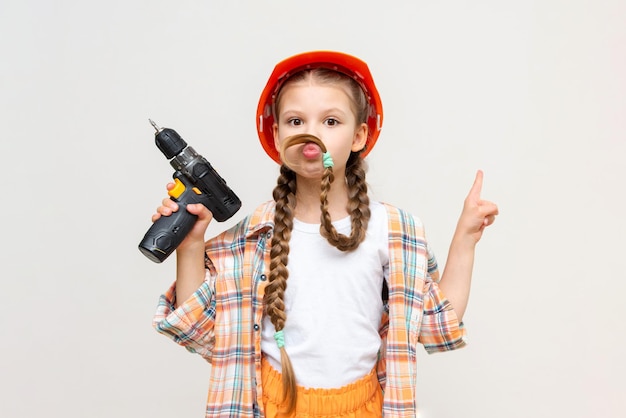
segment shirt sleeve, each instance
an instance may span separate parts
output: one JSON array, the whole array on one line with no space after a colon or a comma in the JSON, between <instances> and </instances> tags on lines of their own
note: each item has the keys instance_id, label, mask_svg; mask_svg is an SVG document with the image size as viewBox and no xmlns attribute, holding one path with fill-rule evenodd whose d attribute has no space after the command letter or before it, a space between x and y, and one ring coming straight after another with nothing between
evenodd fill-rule
<instances>
[{"instance_id":1,"label":"shirt sleeve","mask_svg":"<svg viewBox=\"0 0 626 418\"><path fill-rule=\"evenodd\" d=\"M193 353L197 353L209 361L215 344L214 326L215 322L215 302L213 297L214 293L210 281L205 281L186 301L175 308L175 283L160 297L156 313L153 320L153 326L160 333L170 338Z\"/></svg>"},{"instance_id":2,"label":"shirt sleeve","mask_svg":"<svg viewBox=\"0 0 626 418\"><path fill-rule=\"evenodd\" d=\"M438 268L438 263L432 247L427 243L427 255L428 259L427 270L428 275L433 282L438 283L440 280L440 276Z\"/></svg>"},{"instance_id":3,"label":"shirt sleeve","mask_svg":"<svg viewBox=\"0 0 626 418\"><path fill-rule=\"evenodd\" d=\"M439 288L438 284L431 280L424 281L424 300L422 321L418 340L429 354L463 348L466 344L466 331L462 322L459 322L458 318L451 304L445 297Z\"/></svg>"}]
</instances>

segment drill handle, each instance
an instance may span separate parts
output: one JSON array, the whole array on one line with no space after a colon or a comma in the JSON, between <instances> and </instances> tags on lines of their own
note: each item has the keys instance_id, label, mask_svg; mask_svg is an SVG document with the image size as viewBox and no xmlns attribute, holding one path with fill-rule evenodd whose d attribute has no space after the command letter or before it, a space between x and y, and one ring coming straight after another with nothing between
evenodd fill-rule
<instances>
[{"instance_id":1,"label":"drill handle","mask_svg":"<svg viewBox=\"0 0 626 418\"><path fill-rule=\"evenodd\" d=\"M193 227L198 217L192 214L187 211L187 204L201 203L208 207L210 199L207 195L202 193L181 173L178 172L174 174L175 187L169 191L170 198L178 203L180 209L168 216L162 216L149 228L139 246L139 250L148 258L156 263L160 263L166 259L181 243Z\"/></svg>"}]
</instances>

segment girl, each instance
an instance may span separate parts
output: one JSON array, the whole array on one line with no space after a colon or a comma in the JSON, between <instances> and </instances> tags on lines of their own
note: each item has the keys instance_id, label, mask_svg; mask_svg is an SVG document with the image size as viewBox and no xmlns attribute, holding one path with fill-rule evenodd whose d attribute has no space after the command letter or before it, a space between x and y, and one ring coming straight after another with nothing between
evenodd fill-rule
<instances>
[{"instance_id":1,"label":"girl","mask_svg":"<svg viewBox=\"0 0 626 418\"><path fill-rule=\"evenodd\" d=\"M416 346L421 343L429 353L463 347L465 332L461 322L467 304L476 243L498 213L496 205L480 199L482 175L480 170L465 203L451 245L445 270L440 281L436 260L425 238L422 222L396 207L368 200L363 158L372 150L382 125L382 105L367 65L355 57L331 51L316 51L290 57L277 65L263 92L258 106L257 125L263 149L281 166L272 201L265 203L234 227L205 243L204 233L213 216L203 205L189 205L187 210L199 217L194 227L177 250L177 281L161 298L154 322L156 329L194 353L198 353L212 364L206 417L415 417ZM152 221L179 209L174 200L164 199Z\"/></svg>"}]
</instances>

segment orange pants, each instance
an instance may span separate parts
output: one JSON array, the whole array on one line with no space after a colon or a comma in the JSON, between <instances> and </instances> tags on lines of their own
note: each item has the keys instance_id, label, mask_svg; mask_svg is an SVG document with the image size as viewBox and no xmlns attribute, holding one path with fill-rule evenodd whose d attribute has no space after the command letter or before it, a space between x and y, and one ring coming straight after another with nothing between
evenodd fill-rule
<instances>
[{"instance_id":1,"label":"orange pants","mask_svg":"<svg viewBox=\"0 0 626 418\"><path fill-rule=\"evenodd\" d=\"M283 409L280 401L282 394L281 374L276 371L263 357L262 364L263 401L266 418L312 418L316 417L333 418L381 418L383 400L382 391L375 370L360 380L337 389L314 389L297 386L297 403L295 412L289 415L278 413Z\"/></svg>"}]
</instances>

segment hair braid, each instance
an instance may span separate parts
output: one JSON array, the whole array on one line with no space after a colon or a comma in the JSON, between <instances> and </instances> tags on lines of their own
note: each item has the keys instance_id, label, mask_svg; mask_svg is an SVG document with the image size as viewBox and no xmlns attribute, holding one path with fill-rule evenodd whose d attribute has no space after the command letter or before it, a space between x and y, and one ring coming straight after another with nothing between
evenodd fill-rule
<instances>
[{"instance_id":1,"label":"hair braid","mask_svg":"<svg viewBox=\"0 0 626 418\"><path fill-rule=\"evenodd\" d=\"M296 188L295 173L283 165L273 195L276 205L274 221L274 230L271 244L270 257L270 270L268 284L265 290L265 306L266 312L275 328L276 332L283 330L286 318L284 299L284 295L287 285L288 272L287 268L289 249L289 242L293 225L294 210L296 202L295 197ZM295 375L290 360L284 347L280 347L283 394L283 399L287 407L285 413L291 413L295 408L297 395Z\"/></svg>"},{"instance_id":2,"label":"hair braid","mask_svg":"<svg viewBox=\"0 0 626 418\"><path fill-rule=\"evenodd\" d=\"M333 225L328 209L327 195L334 177L334 175L331 168L326 169L322 181L322 190L320 196L322 214L321 219L320 233L328 240L330 244L342 251L351 251L357 248L365 238L368 224L371 215L369 207L369 197L367 191L367 184L365 180L365 172L364 163L358 153L352 153L348 161L346 168L346 181L348 190L349 200L347 209L351 217L351 232L350 236L339 234Z\"/></svg>"}]
</instances>

